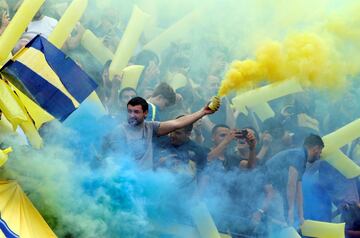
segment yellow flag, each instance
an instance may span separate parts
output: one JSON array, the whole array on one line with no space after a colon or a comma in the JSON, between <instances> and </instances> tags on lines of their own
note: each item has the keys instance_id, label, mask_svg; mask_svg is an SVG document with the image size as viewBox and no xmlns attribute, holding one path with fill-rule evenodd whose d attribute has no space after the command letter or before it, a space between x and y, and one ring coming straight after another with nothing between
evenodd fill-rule
<instances>
[{"instance_id":1,"label":"yellow flag","mask_svg":"<svg viewBox=\"0 0 360 238\"><path fill-rule=\"evenodd\" d=\"M110 79L113 79L114 75L118 74L120 75L122 71L127 65L131 57L134 53L136 47L147 22L149 15L143 12L136 6L135 6L133 10L132 14L126 29L118 46L111 65L109 69Z\"/></svg>"},{"instance_id":2,"label":"yellow flag","mask_svg":"<svg viewBox=\"0 0 360 238\"><path fill-rule=\"evenodd\" d=\"M9 147L4 150L0 150L0 167L1 167L7 162L8 158L8 154L12 152L13 151L11 147Z\"/></svg>"},{"instance_id":3,"label":"yellow flag","mask_svg":"<svg viewBox=\"0 0 360 238\"><path fill-rule=\"evenodd\" d=\"M76 24L80 19L84 12L87 6L88 2L87 0L73 0L73 1L67 9L57 24L55 28L48 38L49 41L58 48L60 49L62 47L66 40L70 35Z\"/></svg>"},{"instance_id":4,"label":"yellow flag","mask_svg":"<svg viewBox=\"0 0 360 238\"><path fill-rule=\"evenodd\" d=\"M9 86L4 80L0 80L0 108L1 110L12 125L14 129L20 124L25 121L27 121L28 117L24 108L19 102L18 98L16 96Z\"/></svg>"},{"instance_id":5,"label":"yellow flag","mask_svg":"<svg viewBox=\"0 0 360 238\"><path fill-rule=\"evenodd\" d=\"M305 221L301 228L302 234L302 235L311 237L324 238L345 238L345 223L339 223L339 224L323 222L309 220L305 220Z\"/></svg>"},{"instance_id":6,"label":"yellow flag","mask_svg":"<svg viewBox=\"0 0 360 238\"><path fill-rule=\"evenodd\" d=\"M45 221L18 184L14 181L0 181L0 200L1 222L6 224L8 228L5 232L12 235L11 237L40 238L55 238L56 236Z\"/></svg>"},{"instance_id":7,"label":"yellow flag","mask_svg":"<svg viewBox=\"0 0 360 238\"><path fill-rule=\"evenodd\" d=\"M89 30L86 30L83 35L81 41L81 45L88 51L103 65L105 65L105 63L113 58L113 53L107 48L103 45L102 41L98 38L97 38L95 34Z\"/></svg>"},{"instance_id":8,"label":"yellow flag","mask_svg":"<svg viewBox=\"0 0 360 238\"><path fill-rule=\"evenodd\" d=\"M140 77L144 69L144 66L140 65L133 65L126 67L123 71L123 77L121 85L121 89L129 87L134 89L136 90Z\"/></svg>"}]
</instances>

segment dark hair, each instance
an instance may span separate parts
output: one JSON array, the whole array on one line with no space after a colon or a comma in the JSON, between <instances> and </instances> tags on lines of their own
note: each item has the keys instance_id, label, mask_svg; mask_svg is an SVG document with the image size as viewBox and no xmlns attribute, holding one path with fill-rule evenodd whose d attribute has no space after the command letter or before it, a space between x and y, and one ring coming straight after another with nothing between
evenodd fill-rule
<instances>
[{"instance_id":1,"label":"dark hair","mask_svg":"<svg viewBox=\"0 0 360 238\"><path fill-rule=\"evenodd\" d=\"M283 125L279 119L274 117L272 118L266 119L263 123L263 131L267 131L273 138L278 139L282 138L285 132Z\"/></svg>"},{"instance_id":2,"label":"dark hair","mask_svg":"<svg viewBox=\"0 0 360 238\"><path fill-rule=\"evenodd\" d=\"M148 104L146 100L140 97L135 97L131 99L127 104L127 106L129 105L134 106L141 105L141 106L143 110L143 112L149 111L148 110Z\"/></svg>"},{"instance_id":3,"label":"dark hair","mask_svg":"<svg viewBox=\"0 0 360 238\"><path fill-rule=\"evenodd\" d=\"M184 128L185 132L190 133L191 133L191 132L193 128L193 124L190 124L182 128L183 130ZM185 116L186 115L181 115L177 117L176 118L176 119L180 118Z\"/></svg>"},{"instance_id":4,"label":"dark hair","mask_svg":"<svg viewBox=\"0 0 360 238\"><path fill-rule=\"evenodd\" d=\"M324 143L322 139L319 135L311 134L305 138L303 146L304 145L306 147L311 147L309 148L317 146L324 147Z\"/></svg>"},{"instance_id":5,"label":"dark hair","mask_svg":"<svg viewBox=\"0 0 360 238\"><path fill-rule=\"evenodd\" d=\"M224 124L218 124L214 126L211 133L212 133L213 136L217 131L218 128L225 128L230 129L230 127Z\"/></svg>"},{"instance_id":6,"label":"dark hair","mask_svg":"<svg viewBox=\"0 0 360 238\"><path fill-rule=\"evenodd\" d=\"M168 84L163 82L164 83L160 83L154 90L152 97L155 97L160 95L164 97L169 103L169 105L171 105L175 104L176 99L176 95L172 87Z\"/></svg>"},{"instance_id":7,"label":"dark hair","mask_svg":"<svg viewBox=\"0 0 360 238\"><path fill-rule=\"evenodd\" d=\"M137 95L137 91L133 88L129 87L126 87L122 89L119 93L119 99L121 99L123 93L127 91L131 91L135 92L135 95Z\"/></svg>"}]
</instances>

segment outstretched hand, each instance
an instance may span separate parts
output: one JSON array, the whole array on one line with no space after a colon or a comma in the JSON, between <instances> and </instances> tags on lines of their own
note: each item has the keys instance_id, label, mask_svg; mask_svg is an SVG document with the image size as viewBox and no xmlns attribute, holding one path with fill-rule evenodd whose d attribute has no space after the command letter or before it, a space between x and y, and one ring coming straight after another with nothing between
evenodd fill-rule
<instances>
[{"instance_id":1,"label":"outstretched hand","mask_svg":"<svg viewBox=\"0 0 360 238\"><path fill-rule=\"evenodd\" d=\"M204 108L203 110L206 115L215 113L220 108L221 104L221 99L218 97L214 97Z\"/></svg>"}]
</instances>

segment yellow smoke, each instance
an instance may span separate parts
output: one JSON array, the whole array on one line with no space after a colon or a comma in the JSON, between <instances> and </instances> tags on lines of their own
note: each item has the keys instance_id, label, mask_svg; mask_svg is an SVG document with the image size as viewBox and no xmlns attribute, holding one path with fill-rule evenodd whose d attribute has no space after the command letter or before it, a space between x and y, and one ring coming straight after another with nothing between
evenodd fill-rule
<instances>
[{"instance_id":1,"label":"yellow smoke","mask_svg":"<svg viewBox=\"0 0 360 238\"><path fill-rule=\"evenodd\" d=\"M287 36L283 42L269 41L260 46L256 52L254 60L237 61L233 62L222 83L219 90L219 96L226 96L229 92L239 90L251 86L255 87L261 82L266 80L272 83L295 78L300 81L303 85L308 87L329 88L336 88L343 85L347 75L351 72L350 68L343 60L338 52L334 50L334 46L331 40L321 37L314 33L298 33Z\"/></svg>"}]
</instances>

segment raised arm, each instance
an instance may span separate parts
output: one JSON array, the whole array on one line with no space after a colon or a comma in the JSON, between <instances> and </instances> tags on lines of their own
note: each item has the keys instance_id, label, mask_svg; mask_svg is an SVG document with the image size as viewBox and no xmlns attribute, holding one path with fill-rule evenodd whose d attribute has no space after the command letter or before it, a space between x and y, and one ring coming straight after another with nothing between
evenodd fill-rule
<instances>
[{"instance_id":1,"label":"raised arm","mask_svg":"<svg viewBox=\"0 0 360 238\"><path fill-rule=\"evenodd\" d=\"M221 143L212 149L209 153L207 157L207 160L210 161L217 157L221 156L224 152L227 147L235 137L236 135L236 130L231 130L231 131L224 139Z\"/></svg>"},{"instance_id":2,"label":"raised arm","mask_svg":"<svg viewBox=\"0 0 360 238\"><path fill-rule=\"evenodd\" d=\"M165 135L171 132L189 125L192 124L201 118L207 115L212 114L218 110L220 106L220 100L218 97L214 102L213 107L215 108L211 109L209 107L210 103L209 103L202 109L189 115L184 116L173 120L162 122L161 121L160 126L157 133L160 136Z\"/></svg>"},{"instance_id":3,"label":"raised arm","mask_svg":"<svg viewBox=\"0 0 360 238\"><path fill-rule=\"evenodd\" d=\"M184 116L177 119L161 122L158 130L157 135L162 136L160 135L165 135L171 132L184 127L193 123L205 116L213 113L216 112L212 110L206 106L202 109L196 112L189 115Z\"/></svg>"}]
</instances>

